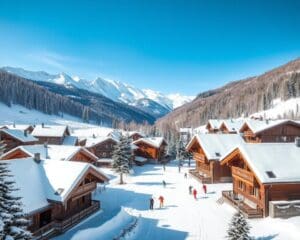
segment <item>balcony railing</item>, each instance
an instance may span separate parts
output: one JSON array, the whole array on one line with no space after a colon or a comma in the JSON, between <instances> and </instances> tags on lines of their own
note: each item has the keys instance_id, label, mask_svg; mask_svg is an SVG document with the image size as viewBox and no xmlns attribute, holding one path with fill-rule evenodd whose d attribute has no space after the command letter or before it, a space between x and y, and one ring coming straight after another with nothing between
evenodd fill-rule
<instances>
[{"instance_id":1,"label":"balcony railing","mask_svg":"<svg viewBox=\"0 0 300 240\"><path fill-rule=\"evenodd\" d=\"M85 184L77 188L78 189L74 192L74 196L77 196L82 194L86 192L93 191L95 188L96 190L97 183L95 182L90 182L92 183Z\"/></svg>"},{"instance_id":2,"label":"balcony railing","mask_svg":"<svg viewBox=\"0 0 300 240\"><path fill-rule=\"evenodd\" d=\"M98 201L94 201L93 199L91 206L90 206L75 214L61 221L55 220L43 227L34 232L33 234L35 237L35 239L48 239L49 236L53 236L56 233L62 233L78 223L83 219L100 209L100 202Z\"/></svg>"},{"instance_id":3,"label":"balcony railing","mask_svg":"<svg viewBox=\"0 0 300 240\"><path fill-rule=\"evenodd\" d=\"M248 183L253 186L254 184L254 175L252 173L241 168L236 167L232 166L232 176L235 177L236 177Z\"/></svg>"},{"instance_id":4,"label":"balcony railing","mask_svg":"<svg viewBox=\"0 0 300 240\"><path fill-rule=\"evenodd\" d=\"M223 199L237 209L240 209L244 215L248 218L259 218L263 217L263 212L261 208L257 207L258 208L253 208L249 206L240 199L238 198L236 194L233 193L233 191L223 191L222 194Z\"/></svg>"}]
</instances>

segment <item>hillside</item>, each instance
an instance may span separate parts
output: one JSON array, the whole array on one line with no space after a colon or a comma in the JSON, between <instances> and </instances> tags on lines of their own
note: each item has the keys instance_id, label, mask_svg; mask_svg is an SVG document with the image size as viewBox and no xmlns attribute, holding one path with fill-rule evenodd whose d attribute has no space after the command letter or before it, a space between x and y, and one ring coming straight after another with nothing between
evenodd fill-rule
<instances>
[{"instance_id":1,"label":"hillside","mask_svg":"<svg viewBox=\"0 0 300 240\"><path fill-rule=\"evenodd\" d=\"M191 96L184 96L178 93L174 94L165 95L157 91L149 89L140 89L125 83L118 81L106 79L99 77L93 80L89 80L76 77L72 77L65 73L54 74L50 74L44 71L29 71L21 68L11 67L1 67L0 69L5 71L27 79L42 82L46 82L58 84L67 87L74 87L102 95L114 101L137 107L138 108L150 114L156 118L161 117L178 107L190 101L195 97ZM142 104L145 102L152 102L152 104ZM155 104L155 108L151 107Z\"/></svg>"},{"instance_id":2,"label":"hillside","mask_svg":"<svg viewBox=\"0 0 300 240\"><path fill-rule=\"evenodd\" d=\"M48 82L35 82L0 70L0 102L2 102L9 106L16 104L23 106L29 109L33 109L51 115L58 115L62 116L66 114L82 119L85 121L92 121L96 123L109 126L120 121L130 122L133 121L140 123L146 122L153 123L155 118L152 116L136 108L120 103L115 102L101 95L71 86L66 86Z\"/></svg>"},{"instance_id":3,"label":"hillside","mask_svg":"<svg viewBox=\"0 0 300 240\"><path fill-rule=\"evenodd\" d=\"M261 75L238 81L232 82L220 88L213 90L204 92L200 94L191 102L184 105L158 120L156 124L159 128L163 129L170 124L174 127L181 127L188 126L195 127L204 123L211 118L231 118L243 116L246 117L258 112L264 112L273 107L274 103L279 101L283 102L289 99L299 97L300 95L300 59L297 59L284 65L267 72ZM300 106L296 105L295 109L287 113L279 112L277 117L283 117L300 118Z\"/></svg>"}]
</instances>

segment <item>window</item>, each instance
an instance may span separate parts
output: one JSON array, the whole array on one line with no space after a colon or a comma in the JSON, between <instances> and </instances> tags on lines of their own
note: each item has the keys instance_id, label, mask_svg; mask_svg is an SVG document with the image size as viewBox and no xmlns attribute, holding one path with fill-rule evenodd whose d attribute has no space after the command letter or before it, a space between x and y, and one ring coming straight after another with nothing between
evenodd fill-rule
<instances>
[{"instance_id":1,"label":"window","mask_svg":"<svg viewBox=\"0 0 300 240\"><path fill-rule=\"evenodd\" d=\"M238 181L238 188L243 191L245 191L246 186L244 182L242 181Z\"/></svg>"}]
</instances>

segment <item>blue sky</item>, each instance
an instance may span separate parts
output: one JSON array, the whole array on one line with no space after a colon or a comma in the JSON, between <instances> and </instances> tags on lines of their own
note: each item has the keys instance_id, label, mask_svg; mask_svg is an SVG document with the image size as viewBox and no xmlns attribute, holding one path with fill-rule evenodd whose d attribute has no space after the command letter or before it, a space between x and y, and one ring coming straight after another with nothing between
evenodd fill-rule
<instances>
[{"instance_id":1,"label":"blue sky","mask_svg":"<svg viewBox=\"0 0 300 240\"><path fill-rule=\"evenodd\" d=\"M23 67L30 70L45 70L51 73L64 72L93 80L97 76L123 81L141 88L151 88L166 93L176 92L192 95L208 89L220 86L228 81L235 80L258 74L300 56L300 1L252 0L201 1L177 0L148 0L126 0L46 1L26 1L0 0L0 65Z\"/></svg>"}]
</instances>

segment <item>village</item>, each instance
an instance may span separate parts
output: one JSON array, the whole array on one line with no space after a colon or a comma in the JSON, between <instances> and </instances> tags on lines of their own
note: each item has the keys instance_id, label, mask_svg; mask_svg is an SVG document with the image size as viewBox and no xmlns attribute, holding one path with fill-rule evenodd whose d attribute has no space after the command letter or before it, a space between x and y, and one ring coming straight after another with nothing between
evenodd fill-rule
<instances>
[{"instance_id":1,"label":"village","mask_svg":"<svg viewBox=\"0 0 300 240\"><path fill-rule=\"evenodd\" d=\"M220 239L225 238L230 218L238 209L253 226L252 234L258 239L300 239L300 176L299 167L300 145L300 122L287 119L274 120L248 118L250 119L210 119L206 124L194 129L190 128L180 128L178 132L179 138L176 157L170 156L168 142L163 136L147 136L144 132L98 127L72 129L65 125L52 125L42 123L38 125L20 124L16 123L0 126L0 136L3 152L0 158L1 163L6 163L13 177L23 205L23 210L30 223L28 229L36 239L124 239L152 239L158 237L162 239ZM128 171L122 171L114 165L114 154L120 143L126 141L130 157ZM165 198L167 210L156 213L160 195ZM209 227L218 218L222 221L219 231L208 231ZM167 222L161 227L149 223L146 219L151 218ZM149 211L149 199L154 202L154 212ZM288 228L278 229L275 225L285 224ZM168 230L173 225L178 225L174 231ZM188 212L190 216L186 220L182 219ZM119 179L120 172L124 173L123 179ZM171 214L177 215L176 220L172 219ZM145 228L149 233L144 235ZM195 221L188 220L192 217ZM213 218L210 214L216 214Z\"/></svg>"}]
</instances>

